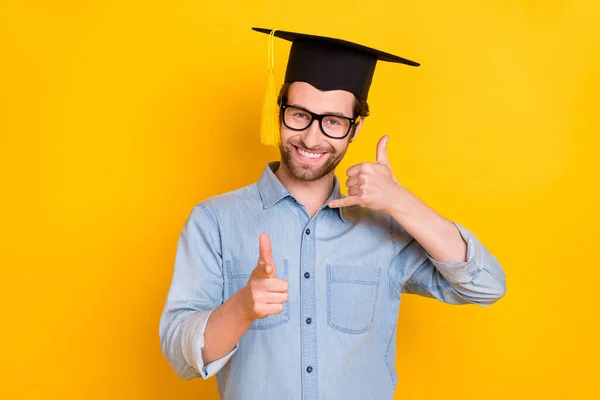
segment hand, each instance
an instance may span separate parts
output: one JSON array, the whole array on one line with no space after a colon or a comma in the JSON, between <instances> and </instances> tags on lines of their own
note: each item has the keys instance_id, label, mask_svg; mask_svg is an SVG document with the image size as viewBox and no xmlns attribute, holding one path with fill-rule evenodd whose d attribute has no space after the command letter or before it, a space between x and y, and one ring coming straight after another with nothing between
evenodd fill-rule
<instances>
[{"instance_id":1,"label":"hand","mask_svg":"<svg viewBox=\"0 0 600 400\"><path fill-rule=\"evenodd\" d=\"M248 315L251 320L262 319L272 314L277 314L283 312L284 304L288 299L288 281L276 278L276 271L274 262L272 256L272 250L270 238L266 233L262 233L259 239L259 257L257 265L253 271L246 285L245 290L247 296L246 301L247 311Z\"/></svg>"},{"instance_id":2,"label":"hand","mask_svg":"<svg viewBox=\"0 0 600 400\"><path fill-rule=\"evenodd\" d=\"M376 163L372 163L366 162L352 166L347 171L348 178L346 182L348 189L348 197L330 201L328 204L331 208L357 205L378 211L383 211L391 214L393 208L403 188L396 179L393 174L388 160L386 147L389 137L385 135L378 141L376 156Z\"/></svg>"}]
</instances>

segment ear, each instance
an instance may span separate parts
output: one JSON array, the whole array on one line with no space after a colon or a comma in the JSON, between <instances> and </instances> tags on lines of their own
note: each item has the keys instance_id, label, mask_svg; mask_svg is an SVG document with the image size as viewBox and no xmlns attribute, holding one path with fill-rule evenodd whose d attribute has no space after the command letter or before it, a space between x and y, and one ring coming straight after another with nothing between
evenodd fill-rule
<instances>
[{"instance_id":1,"label":"ear","mask_svg":"<svg viewBox=\"0 0 600 400\"><path fill-rule=\"evenodd\" d=\"M349 138L349 143L351 143L358 135L361 129L366 118L367 117L360 117L360 119L350 139Z\"/></svg>"}]
</instances>

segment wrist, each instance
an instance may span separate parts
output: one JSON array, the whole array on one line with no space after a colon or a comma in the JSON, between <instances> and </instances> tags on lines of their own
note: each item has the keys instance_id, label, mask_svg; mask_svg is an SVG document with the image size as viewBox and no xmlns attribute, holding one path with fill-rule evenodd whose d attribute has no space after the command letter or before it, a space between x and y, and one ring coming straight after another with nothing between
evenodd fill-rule
<instances>
[{"instance_id":1,"label":"wrist","mask_svg":"<svg viewBox=\"0 0 600 400\"><path fill-rule=\"evenodd\" d=\"M390 202L384 211L395 219L398 220L402 219L406 215L407 215L412 204L414 200L414 196L405 188L398 184L394 191L391 194L390 198Z\"/></svg>"},{"instance_id":2,"label":"wrist","mask_svg":"<svg viewBox=\"0 0 600 400\"><path fill-rule=\"evenodd\" d=\"M237 313L238 317L242 320L251 324L255 321L256 318L252 310L250 298L250 291L248 287L244 287L234 294Z\"/></svg>"}]
</instances>

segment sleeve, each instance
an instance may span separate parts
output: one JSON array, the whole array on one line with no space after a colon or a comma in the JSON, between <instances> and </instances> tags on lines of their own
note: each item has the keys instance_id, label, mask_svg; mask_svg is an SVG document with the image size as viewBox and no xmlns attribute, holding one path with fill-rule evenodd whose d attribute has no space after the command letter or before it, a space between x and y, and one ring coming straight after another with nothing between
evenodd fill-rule
<instances>
[{"instance_id":1,"label":"sleeve","mask_svg":"<svg viewBox=\"0 0 600 400\"><path fill-rule=\"evenodd\" d=\"M506 289L506 281L505 274L496 257L479 241L475 235L459 224L454 222L467 246L467 260L463 262L443 262L436 260L429 255L423 247L392 219L391 228L394 251L390 273L393 283L400 292L420 295L436 299L446 303L457 304L468 304L491 305L504 296Z\"/></svg>"},{"instance_id":2,"label":"sleeve","mask_svg":"<svg viewBox=\"0 0 600 400\"><path fill-rule=\"evenodd\" d=\"M178 243L173 274L171 284L160 321L159 330L162 352L179 377L183 379L191 379L199 376L206 379L218 372L228 361L237 350L238 344L225 356L208 364L203 363L202 352L204 345L204 332L211 313L223 303L223 279L219 229L215 218L204 205L198 204L191 212L181 232Z\"/></svg>"}]
</instances>

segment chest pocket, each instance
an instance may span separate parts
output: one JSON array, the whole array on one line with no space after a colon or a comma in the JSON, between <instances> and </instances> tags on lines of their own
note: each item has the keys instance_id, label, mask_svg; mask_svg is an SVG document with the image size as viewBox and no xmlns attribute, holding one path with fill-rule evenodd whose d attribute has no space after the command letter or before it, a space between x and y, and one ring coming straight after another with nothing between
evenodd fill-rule
<instances>
[{"instance_id":1,"label":"chest pocket","mask_svg":"<svg viewBox=\"0 0 600 400\"><path fill-rule=\"evenodd\" d=\"M331 265L327 264L328 323L332 328L346 333L359 334L368 331L371 327L373 322L380 284L381 268L373 266L361 266Z\"/></svg>"},{"instance_id":2,"label":"chest pocket","mask_svg":"<svg viewBox=\"0 0 600 400\"><path fill-rule=\"evenodd\" d=\"M247 285L250 275L246 269L236 268L236 264L227 259L226 264L226 268L228 280L228 298ZM271 328L289 321L289 309L288 302L285 302L283 311L278 314L272 314L263 319L256 319L249 329L253 330L263 330ZM286 257L283 261L283 265L279 264L276 264L276 277L282 279L288 280L288 260Z\"/></svg>"}]
</instances>

